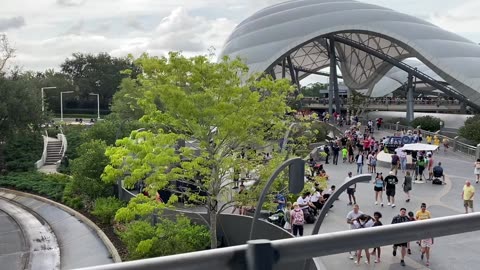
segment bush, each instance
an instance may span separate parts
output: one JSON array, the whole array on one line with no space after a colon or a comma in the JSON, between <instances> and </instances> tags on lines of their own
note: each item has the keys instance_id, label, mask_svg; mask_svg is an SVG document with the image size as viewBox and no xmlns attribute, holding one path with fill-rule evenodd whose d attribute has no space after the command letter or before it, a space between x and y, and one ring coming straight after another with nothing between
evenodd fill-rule
<instances>
[{"instance_id":1,"label":"bush","mask_svg":"<svg viewBox=\"0 0 480 270\"><path fill-rule=\"evenodd\" d=\"M35 162L42 158L43 144L43 140L41 134L36 132L31 133L23 134L18 134L7 142L4 152L5 158L5 162L7 171L16 172L22 172L31 171L35 170Z\"/></svg>"},{"instance_id":2,"label":"bush","mask_svg":"<svg viewBox=\"0 0 480 270\"><path fill-rule=\"evenodd\" d=\"M435 132L439 130L440 130L441 126L440 125L441 119L439 118L434 117L430 116L424 116L422 117L416 118L411 122L411 126L415 128L418 126L421 126L421 129L426 130L431 132Z\"/></svg>"},{"instance_id":3,"label":"bush","mask_svg":"<svg viewBox=\"0 0 480 270\"><path fill-rule=\"evenodd\" d=\"M124 206L124 203L120 200L114 197L109 197L105 198L98 198L95 202L92 213L95 216L100 220L100 222L106 225L111 224L114 218L116 213L120 208Z\"/></svg>"},{"instance_id":4,"label":"bush","mask_svg":"<svg viewBox=\"0 0 480 270\"><path fill-rule=\"evenodd\" d=\"M475 144L479 144L480 142L480 131L479 133L480 127L480 115L474 115L476 116L470 117L465 121L463 128L462 126L459 131L459 135L469 140L474 142Z\"/></svg>"},{"instance_id":5,"label":"bush","mask_svg":"<svg viewBox=\"0 0 480 270\"><path fill-rule=\"evenodd\" d=\"M64 194L62 199L65 204L71 207L79 210L85 208L88 210L93 206L93 203L97 198L113 196L113 185L105 183L97 179L93 179L76 175L75 175L70 182L66 185Z\"/></svg>"},{"instance_id":6,"label":"bush","mask_svg":"<svg viewBox=\"0 0 480 270\"><path fill-rule=\"evenodd\" d=\"M127 247L130 259L139 259L178 254L202 250L206 249L209 245L210 240L208 228L202 225L194 225L191 220L180 215L175 217L175 220L163 219L155 226L151 226L149 222L143 221L135 221L128 224L123 230L118 232L120 237Z\"/></svg>"},{"instance_id":7,"label":"bush","mask_svg":"<svg viewBox=\"0 0 480 270\"><path fill-rule=\"evenodd\" d=\"M26 173L11 173L5 176L0 176L0 186L13 188L17 190L35 193L49 198L58 201L62 200L63 193L66 185L69 181L68 177L61 175L51 174L53 175L48 175L36 172L30 172Z\"/></svg>"}]
</instances>

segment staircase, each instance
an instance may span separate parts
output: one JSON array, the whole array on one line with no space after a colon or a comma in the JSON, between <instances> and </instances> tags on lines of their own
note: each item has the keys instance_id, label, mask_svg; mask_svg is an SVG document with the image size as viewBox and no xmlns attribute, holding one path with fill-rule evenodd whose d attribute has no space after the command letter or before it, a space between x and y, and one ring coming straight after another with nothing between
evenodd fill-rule
<instances>
[{"instance_id":1,"label":"staircase","mask_svg":"<svg viewBox=\"0 0 480 270\"><path fill-rule=\"evenodd\" d=\"M59 140L50 140L48 141L47 150L47 155L46 160L44 165L55 165L57 161L61 160L62 158L62 151L61 153L62 147L62 142Z\"/></svg>"}]
</instances>

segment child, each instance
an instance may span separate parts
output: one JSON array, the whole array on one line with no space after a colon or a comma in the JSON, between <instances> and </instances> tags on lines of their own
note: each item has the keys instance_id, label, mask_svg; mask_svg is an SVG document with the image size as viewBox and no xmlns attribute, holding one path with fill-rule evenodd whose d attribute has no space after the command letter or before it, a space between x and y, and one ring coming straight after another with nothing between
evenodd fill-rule
<instances>
[{"instance_id":1,"label":"child","mask_svg":"<svg viewBox=\"0 0 480 270\"><path fill-rule=\"evenodd\" d=\"M346 147L343 147L341 151L342 151L343 164L344 163L347 161L348 149L347 151Z\"/></svg>"},{"instance_id":2,"label":"child","mask_svg":"<svg viewBox=\"0 0 480 270\"><path fill-rule=\"evenodd\" d=\"M293 205L293 209L294 208L291 212L291 213L292 228L293 234L296 238L298 236L296 235L303 236L303 232L305 220L304 214L302 210L297 202L296 201Z\"/></svg>"},{"instance_id":3,"label":"child","mask_svg":"<svg viewBox=\"0 0 480 270\"><path fill-rule=\"evenodd\" d=\"M291 202L287 202L285 213L285 218L286 222L284 226L284 229L291 233L292 226L291 225L291 214L292 206Z\"/></svg>"}]
</instances>

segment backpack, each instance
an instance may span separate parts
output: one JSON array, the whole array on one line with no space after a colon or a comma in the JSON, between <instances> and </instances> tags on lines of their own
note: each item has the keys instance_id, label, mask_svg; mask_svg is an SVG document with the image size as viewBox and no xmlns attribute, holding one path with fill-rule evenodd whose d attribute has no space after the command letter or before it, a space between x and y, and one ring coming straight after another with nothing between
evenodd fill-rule
<instances>
[{"instance_id":1,"label":"backpack","mask_svg":"<svg viewBox=\"0 0 480 270\"><path fill-rule=\"evenodd\" d=\"M433 178L432 184L439 185L443 185L443 183L440 179L436 178L434 180Z\"/></svg>"},{"instance_id":2,"label":"backpack","mask_svg":"<svg viewBox=\"0 0 480 270\"><path fill-rule=\"evenodd\" d=\"M293 210L291 214L291 216L292 224L299 225L303 225L305 223L303 211L300 208L297 212L297 210Z\"/></svg>"}]
</instances>

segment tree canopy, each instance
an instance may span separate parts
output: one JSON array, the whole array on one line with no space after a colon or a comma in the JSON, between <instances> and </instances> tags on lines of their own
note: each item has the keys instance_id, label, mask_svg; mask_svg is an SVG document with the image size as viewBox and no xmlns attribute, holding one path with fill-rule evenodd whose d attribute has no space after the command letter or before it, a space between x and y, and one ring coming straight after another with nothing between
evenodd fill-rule
<instances>
[{"instance_id":1,"label":"tree canopy","mask_svg":"<svg viewBox=\"0 0 480 270\"><path fill-rule=\"evenodd\" d=\"M106 153L111 162L104 170L103 179L108 182L112 182L121 177L125 177L125 183L131 186L142 179L146 182L150 191L156 191L168 185L170 181L182 179L193 181L207 192L208 196L203 199L210 214L211 232L211 246L216 248L216 216L219 209L218 203L225 189L230 187L233 164L240 162L245 170L258 165L254 149L261 148L272 133L285 129L286 122L284 118L289 109L285 102L292 89L289 82L285 80L274 81L270 78L247 77L248 68L239 60L223 59L217 63L213 63L205 56L187 58L178 53L170 53L168 58L151 57L144 55L135 62L144 72L127 85L143 94L135 99L145 113L140 120L150 126L149 130L132 132L131 136L117 141L116 146L108 149ZM179 147L178 140L195 140L197 145L195 150L190 147ZM249 148L253 154L251 159L240 159L241 153Z\"/></svg>"}]
</instances>

